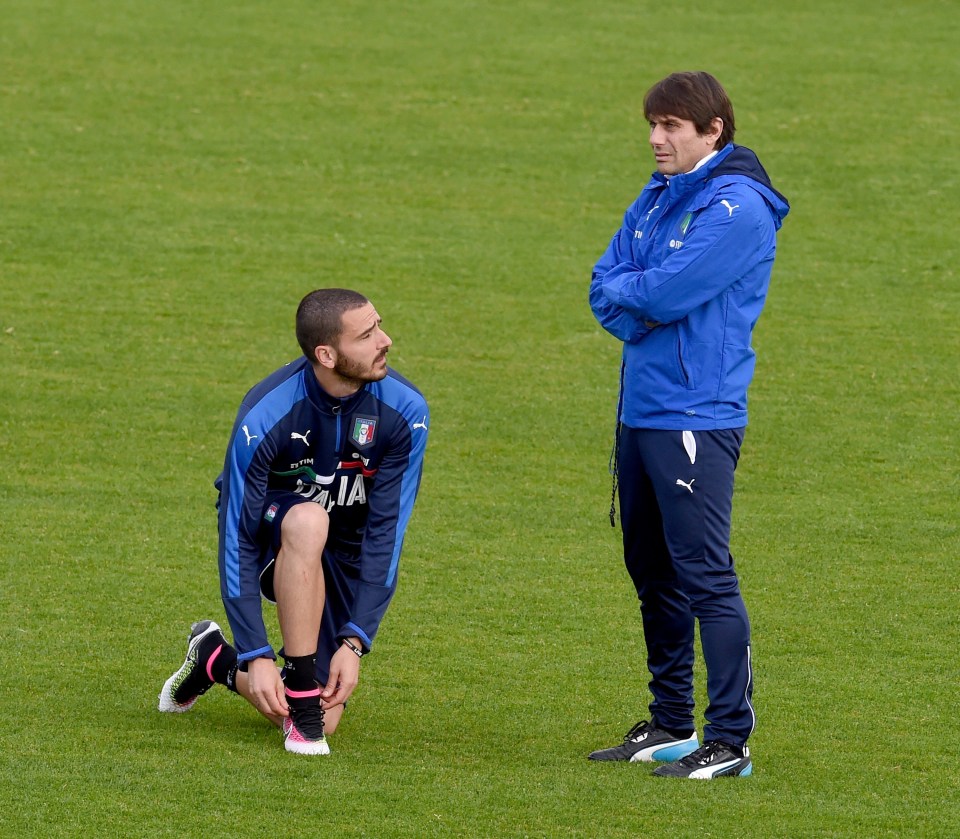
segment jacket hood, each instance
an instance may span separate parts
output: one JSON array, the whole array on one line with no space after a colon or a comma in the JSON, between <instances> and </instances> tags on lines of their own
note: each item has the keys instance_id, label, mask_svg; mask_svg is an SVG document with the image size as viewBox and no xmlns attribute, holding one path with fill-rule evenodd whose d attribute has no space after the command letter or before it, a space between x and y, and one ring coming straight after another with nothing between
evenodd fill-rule
<instances>
[{"instance_id":1,"label":"jacket hood","mask_svg":"<svg viewBox=\"0 0 960 839\"><path fill-rule=\"evenodd\" d=\"M737 180L747 179L767 201L776 216L778 227L791 208L788 199L774 188L767 173L754 152L746 147L732 144L732 151L721 159L708 175L708 180L723 177L727 177Z\"/></svg>"}]
</instances>

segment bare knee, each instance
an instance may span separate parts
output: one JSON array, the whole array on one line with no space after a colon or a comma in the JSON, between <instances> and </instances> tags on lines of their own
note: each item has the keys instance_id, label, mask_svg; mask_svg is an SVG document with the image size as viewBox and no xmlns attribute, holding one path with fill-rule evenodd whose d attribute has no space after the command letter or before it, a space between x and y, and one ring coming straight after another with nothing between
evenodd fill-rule
<instances>
[{"instance_id":1,"label":"bare knee","mask_svg":"<svg viewBox=\"0 0 960 839\"><path fill-rule=\"evenodd\" d=\"M281 545L290 552L302 553L319 556L325 546L329 530L329 517L326 511L319 503L300 503L290 509L284 517L281 526Z\"/></svg>"}]
</instances>

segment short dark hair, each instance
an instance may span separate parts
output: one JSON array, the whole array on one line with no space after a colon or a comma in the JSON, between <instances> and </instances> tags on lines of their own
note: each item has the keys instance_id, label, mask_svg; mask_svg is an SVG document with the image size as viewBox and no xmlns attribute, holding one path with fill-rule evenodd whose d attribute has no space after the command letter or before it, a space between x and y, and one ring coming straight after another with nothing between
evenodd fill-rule
<instances>
[{"instance_id":1,"label":"short dark hair","mask_svg":"<svg viewBox=\"0 0 960 839\"><path fill-rule=\"evenodd\" d=\"M304 354L311 363L318 363L314 354L316 347L323 345L336 346L342 331L342 318L344 313L361 307L370 302L366 297L355 291L338 288L328 288L312 291L303 298L298 307L296 317L296 332L297 340Z\"/></svg>"},{"instance_id":2,"label":"short dark hair","mask_svg":"<svg viewBox=\"0 0 960 839\"><path fill-rule=\"evenodd\" d=\"M735 127L733 106L726 92L718 80L706 71L674 73L654 85L647 93L644 100L645 119L670 115L692 121L700 135L707 133L714 118L719 117L723 122L723 129L715 148L722 148L734 139Z\"/></svg>"}]
</instances>

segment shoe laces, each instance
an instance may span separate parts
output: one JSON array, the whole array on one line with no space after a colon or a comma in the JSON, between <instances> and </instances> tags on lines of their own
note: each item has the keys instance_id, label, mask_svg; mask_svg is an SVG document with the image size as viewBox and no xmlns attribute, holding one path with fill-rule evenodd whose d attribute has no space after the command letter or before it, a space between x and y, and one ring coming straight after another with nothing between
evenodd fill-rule
<instances>
[{"instance_id":1,"label":"shoe laces","mask_svg":"<svg viewBox=\"0 0 960 839\"><path fill-rule=\"evenodd\" d=\"M293 723L302 736L310 740L319 740L324 738L324 729L323 724L324 712L318 703L301 707L291 706L290 710Z\"/></svg>"},{"instance_id":2,"label":"shoe laces","mask_svg":"<svg viewBox=\"0 0 960 839\"><path fill-rule=\"evenodd\" d=\"M680 763L690 766L699 765L705 765L712 762L717 754L723 750L732 751L725 743L718 741L708 741L687 756L681 758Z\"/></svg>"},{"instance_id":3,"label":"shoe laces","mask_svg":"<svg viewBox=\"0 0 960 839\"><path fill-rule=\"evenodd\" d=\"M633 726L630 730L624 737L625 742L633 740L642 735L647 733L652 727L650 722L646 720L642 720Z\"/></svg>"}]
</instances>

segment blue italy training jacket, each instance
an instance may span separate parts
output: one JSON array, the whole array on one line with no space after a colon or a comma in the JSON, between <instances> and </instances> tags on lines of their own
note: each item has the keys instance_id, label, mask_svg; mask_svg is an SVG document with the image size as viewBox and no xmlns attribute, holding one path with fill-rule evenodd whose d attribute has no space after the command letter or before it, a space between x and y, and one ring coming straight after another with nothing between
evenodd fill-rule
<instances>
[{"instance_id":1,"label":"blue italy training jacket","mask_svg":"<svg viewBox=\"0 0 960 839\"><path fill-rule=\"evenodd\" d=\"M620 421L631 427L670 430L706 430L741 427L747 425L747 388L753 375L755 358L750 339L767 294L776 247L776 233L789 210L788 201L775 190L753 151L730 143L698 170L668 178L657 172L625 215L623 225L594 269L589 294L592 309L601 326L624 342Z\"/></svg>"},{"instance_id":2,"label":"blue italy training jacket","mask_svg":"<svg viewBox=\"0 0 960 839\"><path fill-rule=\"evenodd\" d=\"M257 540L268 491L291 491L324 505L331 519L327 547L337 552L338 561L350 560L359 583L350 621L338 630L338 637L357 635L369 649L396 587L398 564L405 532L419 487L429 422L428 406L418 389L392 369L382 381L369 383L355 394L343 399L332 398L321 388L308 361L302 357L270 375L248 392L240 407L227 450L224 470L215 483L219 491L219 563L222 598L241 661L272 654L262 616L259 577L263 564L263 549Z\"/></svg>"}]
</instances>

